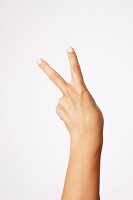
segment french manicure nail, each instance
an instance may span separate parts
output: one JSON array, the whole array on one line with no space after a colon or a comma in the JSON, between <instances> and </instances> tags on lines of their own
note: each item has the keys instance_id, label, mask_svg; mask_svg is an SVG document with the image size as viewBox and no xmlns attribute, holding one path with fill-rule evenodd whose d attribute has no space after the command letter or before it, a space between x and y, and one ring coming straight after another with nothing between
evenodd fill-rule
<instances>
[{"instance_id":1,"label":"french manicure nail","mask_svg":"<svg viewBox=\"0 0 133 200\"><path fill-rule=\"evenodd\" d=\"M36 63L38 63L36 64L40 66L42 62L42 60L43 59L39 58Z\"/></svg>"},{"instance_id":2,"label":"french manicure nail","mask_svg":"<svg viewBox=\"0 0 133 200\"><path fill-rule=\"evenodd\" d=\"M68 47L67 50L69 53L73 52L73 48L72 47Z\"/></svg>"}]
</instances>

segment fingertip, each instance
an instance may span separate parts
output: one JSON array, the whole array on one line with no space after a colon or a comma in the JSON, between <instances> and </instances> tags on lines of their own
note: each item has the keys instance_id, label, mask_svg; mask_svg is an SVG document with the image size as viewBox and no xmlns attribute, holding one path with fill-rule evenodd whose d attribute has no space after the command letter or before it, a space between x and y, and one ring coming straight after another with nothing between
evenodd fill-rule
<instances>
[{"instance_id":1,"label":"fingertip","mask_svg":"<svg viewBox=\"0 0 133 200\"><path fill-rule=\"evenodd\" d=\"M43 60L42 58L38 58L36 62L37 65L40 66Z\"/></svg>"},{"instance_id":2,"label":"fingertip","mask_svg":"<svg viewBox=\"0 0 133 200\"><path fill-rule=\"evenodd\" d=\"M71 46L67 48L67 52L70 53L74 52L74 50Z\"/></svg>"}]
</instances>

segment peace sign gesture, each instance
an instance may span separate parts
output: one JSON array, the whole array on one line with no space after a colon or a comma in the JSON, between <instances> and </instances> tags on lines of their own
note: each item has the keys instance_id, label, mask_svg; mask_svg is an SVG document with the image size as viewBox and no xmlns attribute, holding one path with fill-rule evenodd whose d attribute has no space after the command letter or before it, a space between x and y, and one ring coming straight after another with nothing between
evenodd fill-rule
<instances>
[{"instance_id":1,"label":"peace sign gesture","mask_svg":"<svg viewBox=\"0 0 133 200\"><path fill-rule=\"evenodd\" d=\"M71 137L76 137L80 135L84 136L85 135L91 133L91 131L95 129L97 134L98 138L102 138L99 134L99 133L103 127L103 116L101 111L94 100L87 88L84 82L83 76L81 70L75 50L71 47L69 47L67 52L70 65L71 77L71 82L69 83L60 76L46 61L41 58L37 61L37 63L40 67L46 74L49 78L61 91L63 95L64 96L60 98L56 107L56 111L58 115L64 122L69 132Z\"/></svg>"},{"instance_id":2,"label":"peace sign gesture","mask_svg":"<svg viewBox=\"0 0 133 200\"><path fill-rule=\"evenodd\" d=\"M39 59L37 63L52 81L61 91L63 94L64 95L66 94L69 86L69 83L62 78L52 67L50 67L48 63L42 59ZM71 78L72 78L71 80L72 82L77 84L80 87L81 84L83 84L83 78L80 67L76 54L73 48L68 48L68 56L70 64L71 74Z\"/></svg>"}]
</instances>

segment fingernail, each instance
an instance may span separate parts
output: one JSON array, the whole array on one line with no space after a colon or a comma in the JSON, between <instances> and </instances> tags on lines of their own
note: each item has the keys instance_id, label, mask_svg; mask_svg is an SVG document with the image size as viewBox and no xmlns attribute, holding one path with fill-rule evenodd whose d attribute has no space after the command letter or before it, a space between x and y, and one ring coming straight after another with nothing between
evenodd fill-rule
<instances>
[{"instance_id":1,"label":"fingernail","mask_svg":"<svg viewBox=\"0 0 133 200\"><path fill-rule=\"evenodd\" d=\"M69 53L73 52L73 48L72 47L68 47L67 50Z\"/></svg>"},{"instance_id":2,"label":"fingernail","mask_svg":"<svg viewBox=\"0 0 133 200\"><path fill-rule=\"evenodd\" d=\"M38 63L36 64L40 66L43 60L40 58L39 58L36 63Z\"/></svg>"}]
</instances>

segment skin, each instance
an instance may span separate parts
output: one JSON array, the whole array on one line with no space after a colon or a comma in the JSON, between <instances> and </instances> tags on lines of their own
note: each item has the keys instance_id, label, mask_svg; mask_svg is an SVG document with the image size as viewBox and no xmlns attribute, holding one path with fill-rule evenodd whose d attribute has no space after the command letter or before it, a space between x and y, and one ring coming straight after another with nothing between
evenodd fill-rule
<instances>
[{"instance_id":1,"label":"skin","mask_svg":"<svg viewBox=\"0 0 133 200\"><path fill-rule=\"evenodd\" d=\"M99 200L100 198L99 192L100 180L100 160L103 142L103 130L104 120L103 115L100 109L96 103L94 99L88 90L83 78L80 65L75 51L72 47L68 47L67 53L70 65L71 77L71 82L69 83L62 78L44 59L41 58L36 62L54 84L60 89L63 95L59 100L56 108L56 112L60 118L64 123L70 135L70 150L69 161L62 195L60 200Z\"/></svg>"}]
</instances>

